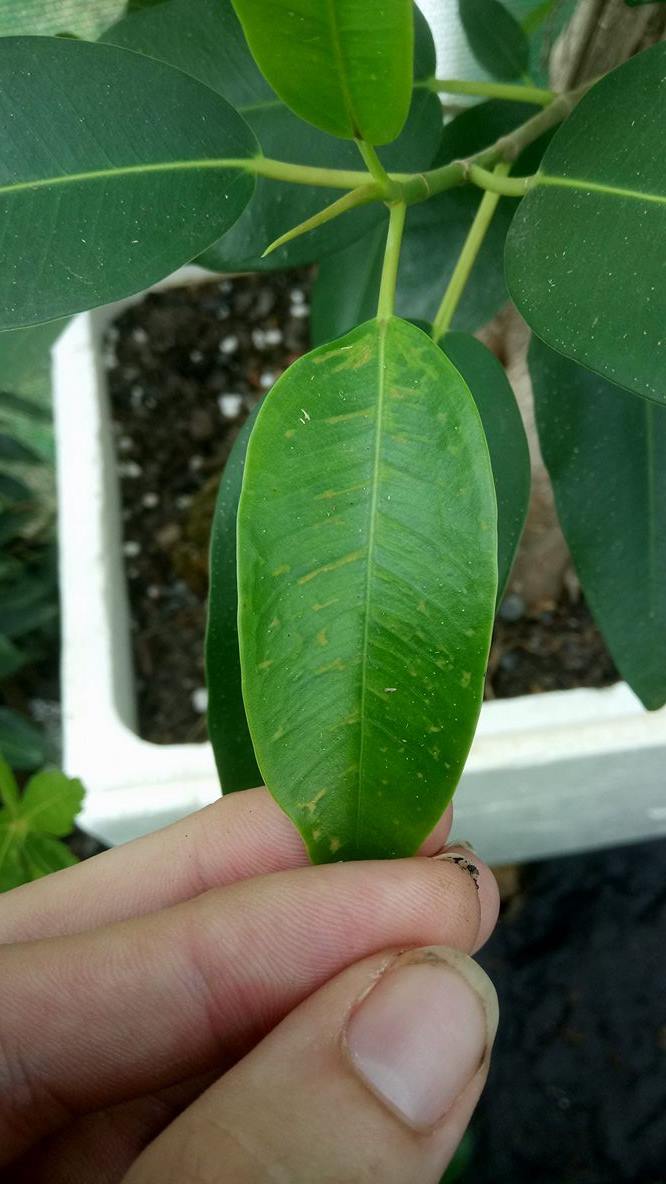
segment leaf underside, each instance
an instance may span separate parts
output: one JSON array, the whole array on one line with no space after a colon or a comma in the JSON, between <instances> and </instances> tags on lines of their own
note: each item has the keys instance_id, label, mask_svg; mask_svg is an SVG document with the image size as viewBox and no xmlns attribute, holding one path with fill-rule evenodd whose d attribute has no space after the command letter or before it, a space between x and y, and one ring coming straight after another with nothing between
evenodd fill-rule
<instances>
[{"instance_id":1,"label":"leaf underside","mask_svg":"<svg viewBox=\"0 0 666 1184\"><path fill-rule=\"evenodd\" d=\"M445 353L462 376L471 391L481 418L489 450L497 498L498 520L498 603L502 599L526 519L530 499L531 470L528 444L519 408L504 368L492 352L475 337L467 334L452 332L446 334L440 344Z\"/></svg>"},{"instance_id":2,"label":"leaf underside","mask_svg":"<svg viewBox=\"0 0 666 1184\"><path fill-rule=\"evenodd\" d=\"M257 407L242 427L224 468L214 512L210 548L210 579L206 641L206 673L208 692L208 729L223 792L227 793L257 786L262 784L247 723L242 695L237 619L238 597L237 589L236 530L237 512L248 441L258 412Z\"/></svg>"},{"instance_id":3,"label":"leaf underside","mask_svg":"<svg viewBox=\"0 0 666 1184\"><path fill-rule=\"evenodd\" d=\"M528 355L541 448L554 489L558 514L584 593L620 672L647 708L654 709L666 703L666 408L636 397L556 353L534 337Z\"/></svg>"},{"instance_id":4,"label":"leaf underside","mask_svg":"<svg viewBox=\"0 0 666 1184\"><path fill-rule=\"evenodd\" d=\"M238 516L239 630L245 704L258 762L268 787L301 831L314 861L406 855L414 852L440 816L460 777L480 708L497 584L495 496L488 452L478 413L466 385L439 348L419 329L394 317L386 323L372 321L297 361L267 396L250 439Z\"/></svg>"},{"instance_id":5,"label":"leaf underside","mask_svg":"<svg viewBox=\"0 0 666 1184\"><path fill-rule=\"evenodd\" d=\"M666 43L661 42L604 76L583 98L547 147L536 183L519 206L506 242L506 275L512 298L534 332L549 346L629 390L660 403L666 402L666 250L666 156L663 131L666 120Z\"/></svg>"},{"instance_id":6,"label":"leaf underside","mask_svg":"<svg viewBox=\"0 0 666 1184\"><path fill-rule=\"evenodd\" d=\"M295 113L324 131L343 138L361 137L376 145L395 139L405 122L411 94L413 30L411 0L383 0L381 6L368 5L367 0L327 0L313 5L312 0L233 0L255 60L275 91Z\"/></svg>"}]
</instances>

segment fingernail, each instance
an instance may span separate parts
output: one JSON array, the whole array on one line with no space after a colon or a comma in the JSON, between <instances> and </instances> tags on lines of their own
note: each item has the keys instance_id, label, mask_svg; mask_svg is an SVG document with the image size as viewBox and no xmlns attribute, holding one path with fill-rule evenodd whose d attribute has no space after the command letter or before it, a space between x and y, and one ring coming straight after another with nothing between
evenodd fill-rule
<instances>
[{"instance_id":1,"label":"fingernail","mask_svg":"<svg viewBox=\"0 0 666 1184\"><path fill-rule=\"evenodd\" d=\"M464 855L457 851L449 849L430 857L437 861L448 861L454 863L467 873L473 881L478 891L479 885L479 870L476 864L471 861Z\"/></svg>"},{"instance_id":2,"label":"fingernail","mask_svg":"<svg viewBox=\"0 0 666 1184\"><path fill-rule=\"evenodd\" d=\"M384 972L352 1013L345 1035L345 1043L353 1067L365 1084L402 1120L415 1129L427 1129L440 1122L488 1058L497 1027L498 1011L496 992L484 971L470 957L445 947L432 947L401 954Z\"/></svg>"}]
</instances>

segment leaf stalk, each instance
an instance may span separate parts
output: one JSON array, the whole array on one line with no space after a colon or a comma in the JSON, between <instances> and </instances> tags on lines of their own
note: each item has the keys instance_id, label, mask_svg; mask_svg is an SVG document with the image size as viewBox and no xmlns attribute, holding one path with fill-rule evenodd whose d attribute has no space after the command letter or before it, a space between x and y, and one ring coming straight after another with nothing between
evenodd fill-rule
<instances>
[{"instance_id":1,"label":"leaf stalk","mask_svg":"<svg viewBox=\"0 0 666 1184\"><path fill-rule=\"evenodd\" d=\"M501 191L498 185L493 189L487 188L482 198L466 239L451 276L433 323L432 336L435 342L439 341L449 329L454 315L494 214L501 195ZM508 162L500 162L495 167L493 175L498 182L506 177L511 167Z\"/></svg>"}]
</instances>

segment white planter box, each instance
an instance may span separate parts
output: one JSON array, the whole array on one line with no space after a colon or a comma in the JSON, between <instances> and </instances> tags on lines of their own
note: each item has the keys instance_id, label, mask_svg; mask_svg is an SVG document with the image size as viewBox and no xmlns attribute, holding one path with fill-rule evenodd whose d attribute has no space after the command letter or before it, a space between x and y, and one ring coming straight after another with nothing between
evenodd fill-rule
<instances>
[{"instance_id":1,"label":"white planter box","mask_svg":"<svg viewBox=\"0 0 666 1184\"><path fill-rule=\"evenodd\" d=\"M210 744L157 745L140 739L135 730L134 686L119 521L118 492L100 347L101 334L122 305L76 317L54 350L54 396L57 438L63 650L64 765L68 773L82 777L88 792L80 825L106 843L118 843L150 831L216 799L219 788ZM666 710L648 715L624 683L608 689L557 692L486 703L456 803L456 834L472 842L488 861L503 863L666 835ZM203 273L189 268L178 279Z\"/></svg>"}]
</instances>

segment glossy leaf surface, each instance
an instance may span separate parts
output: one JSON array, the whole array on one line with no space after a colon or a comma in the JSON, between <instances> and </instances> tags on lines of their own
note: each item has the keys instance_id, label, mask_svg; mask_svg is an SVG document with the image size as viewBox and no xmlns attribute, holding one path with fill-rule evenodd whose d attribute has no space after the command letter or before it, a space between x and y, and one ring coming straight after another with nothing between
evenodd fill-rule
<instances>
[{"instance_id":1,"label":"glossy leaf surface","mask_svg":"<svg viewBox=\"0 0 666 1184\"><path fill-rule=\"evenodd\" d=\"M155 10L133 14L110 29L103 39L173 64L221 93L251 126L266 157L315 166L358 169L362 165L356 146L327 135L295 116L276 95L259 71L249 51L230 0L167 0ZM358 239L365 231L382 221L383 209L379 204L367 206L291 242L264 259L260 258L265 247L292 226L306 220L340 195L340 191L278 182L258 177L252 199L233 228L199 260L213 270L269 270L307 264ZM396 142L380 152L384 166L397 172L428 168L436 151L441 131L441 109L437 97L423 89L414 89L407 125ZM426 21L415 8L415 42L414 75L419 79L432 75L434 68L434 46Z\"/></svg>"},{"instance_id":2,"label":"glossy leaf surface","mask_svg":"<svg viewBox=\"0 0 666 1184\"><path fill-rule=\"evenodd\" d=\"M253 178L242 170L222 167L221 159L250 157L258 151L252 131L221 96L166 65L111 46L51 38L0 38L0 116L5 132L0 151L0 221L3 227L3 267L0 273L0 327L7 328L51 319L135 293L193 257L232 225L253 193Z\"/></svg>"},{"instance_id":3,"label":"glossy leaf surface","mask_svg":"<svg viewBox=\"0 0 666 1184\"><path fill-rule=\"evenodd\" d=\"M480 192L472 186L460 186L409 208L398 277L396 309L400 316L432 322L480 202ZM384 215L382 232L376 230L332 257L321 260L312 300L312 340L317 344L334 338L375 313L387 223ZM490 320L508 297L502 263L505 240L516 206L514 199L503 199L499 204L454 317L453 328L471 332ZM479 104L455 117L443 129L433 168L480 150L534 114L534 109L522 104L491 101ZM539 159L540 147L536 144L515 166L521 171L533 171Z\"/></svg>"},{"instance_id":4,"label":"glossy leaf surface","mask_svg":"<svg viewBox=\"0 0 666 1184\"><path fill-rule=\"evenodd\" d=\"M666 261L666 153L663 146L666 115L666 43L659 43L608 74L586 94L550 143L537 175L537 183L519 206L506 243L506 272L512 298L535 333L551 347L598 372L611 381L658 402L666 402L664 375L666 367Z\"/></svg>"},{"instance_id":5,"label":"glossy leaf surface","mask_svg":"<svg viewBox=\"0 0 666 1184\"><path fill-rule=\"evenodd\" d=\"M382 0L381 5L369 5L366 0L233 0L255 60L275 91L295 113L323 131L342 138L363 138L375 145L391 141L400 133L406 118L412 89L412 56L413 34L411 0Z\"/></svg>"},{"instance_id":6,"label":"glossy leaf surface","mask_svg":"<svg viewBox=\"0 0 666 1184\"><path fill-rule=\"evenodd\" d=\"M258 409L251 415L240 430L224 469L216 503L211 535L210 558L210 580L206 645L206 672L208 691L208 728L223 793L250 788L262 784L247 723L242 695L237 619L238 615L236 525L238 507L248 442Z\"/></svg>"},{"instance_id":7,"label":"glossy leaf surface","mask_svg":"<svg viewBox=\"0 0 666 1184\"><path fill-rule=\"evenodd\" d=\"M444 354L421 330L394 317L386 323L372 321L295 362L265 399L249 443L238 518L239 630L245 704L258 762L268 787L299 828L314 861L406 855L414 852L437 820L457 784L471 742L481 702L497 585L496 503L489 457L479 416L469 390Z\"/></svg>"},{"instance_id":8,"label":"glossy leaf surface","mask_svg":"<svg viewBox=\"0 0 666 1184\"><path fill-rule=\"evenodd\" d=\"M516 19L499 0L458 0L461 21L472 52L479 64L495 78L509 81L520 78L528 70L529 46L527 35Z\"/></svg>"},{"instance_id":9,"label":"glossy leaf surface","mask_svg":"<svg viewBox=\"0 0 666 1184\"><path fill-rule=\"evenodd\" d=\"M554 489L559 518L587 600L622 675L648 708L656 708L666 703L666 408L635 398L599 376L560 356L534 337L530 348L529 359L541 448Z\"/></svg>"},{"instance_id":10,"label":"glossy leaf surface","mask_svg":"<svg viewBox=\"0 0 666 1184\"><path fill-rule=\"evenodd\" d=\"M515 397L504 368L492 352L474 336L450 331L441 341L440 346L464 379L474 398L481 418L489 450L497 499L498 529L498 603L502 598L527 516L530 495L531 473L529 450L522 419Z\"/></svg>"}]
</instances>

